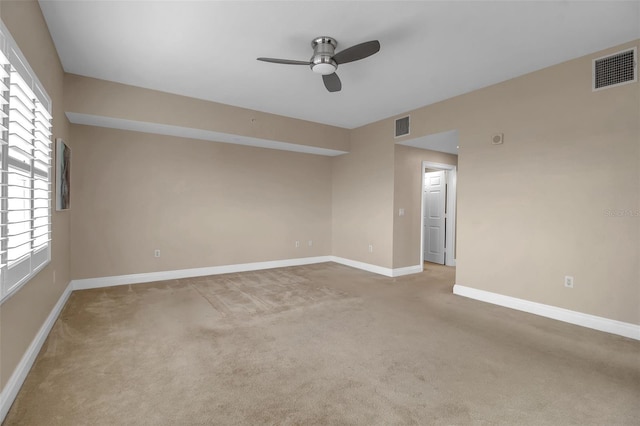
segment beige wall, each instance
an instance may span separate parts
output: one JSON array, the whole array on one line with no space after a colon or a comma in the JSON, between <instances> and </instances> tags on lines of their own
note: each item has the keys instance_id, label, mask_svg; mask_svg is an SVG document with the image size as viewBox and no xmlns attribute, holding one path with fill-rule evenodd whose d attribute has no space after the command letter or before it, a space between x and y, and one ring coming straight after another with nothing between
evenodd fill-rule
<instances>
[{"instance_id":1,"label":"beige wall","mask_svg":"<svg viewBox=\"0 0 640 426\"><path fill-rule=\"evenodd\" d=\"M399 145L395 145L394 170L394 212L393 235L393 267L398 268L420 265L421 231L420 227L421 223L422 185L423 171L421 162L426 161L443 164L457 165L457 156L449 154ZM399 216L399 208L405 209L405 216Z\"/></svg>"},{"instance_id":2,"label":"beige wall","mask_svg":"<svg viewBox=\"0 0 640 426\"><path fill-rule=\"evenodd\" d=\"M69 74L65 75L65 111L70 112L192 128L290 143L343 151L349 151L349 130L340 128L256 111L157 91L74 75Z\"/></svg>"},{"instance_id":3,"label":"beige wall","mask_svg":"<svg viewBox=\"0 0 640 426\"><path fill-rule=\"evenodd\" d=\"M640 257L638 233L640 222L638 217L615 218L605 216L606 209L631 209L637 211L640 207L639 162L640 134L638 130L640 91L637 83L597 92L591 92L591 60L602 52L528 75L473 94L468 97L469 104L453 101L451 114L468 118L462 129L458 201L459 210L457 283L477 288L640 325L640 278L637 265ZM505 132L505 145L492 147L488 137L495 132ZM575 276L575 289L563 288L564 275ZM486 106L470 112L467 105L482 105Z\"/></svg>"},{"instance_id":4,"label":"beige wall","mask_svg":"<svg viewBox=\"0 0 640 426\"><path fill-rule=\"evenodd\" d=\"M385 127L383 122L353 130L351 134L351 148L350 153L333 158L333 188L332 209L333 255L388 268L392 268L393 254L393 213L394 147L387 142L386 135L390 133L390 127ZM368 252L369 244L373 245L373 253Z\"/></svg>"},{"instance_id":5,"label":"beige wall","mask_svg":"<svg viewBox=\"0 0 640 426\"><path fill-rule=\"evenodd\" d=\"M69 282L69 212L57 212L53 210L52 261L18 292L0 306L0 388L4 387L24 353L56 303ZM31 1L1 1L0 16L53 101L53 130L54 138L65 138L73 148L73 144L68 138L68 123L63 112L63 71L37 2Z\"/></svg>"},{"instance_id":6,"label":"beige wall","mask_svg":"<svg viewBox=\"0 0 640 426\"><path fill-rule=\"evenodd\" d=\"M71 125L71 138L73 142L72 277L76 279L306 257L331 254L331 159L327 157L94 127ZM161 258L153 258L154 249L161 249ZM295 247L295 240L300 241L300 248Z\"/></svg>"},{"instance_id":7,"label":"beige wall","mask_svg":"<svg viewBox=\"0 0 640 426\"><path fill-rule=\"evenodd\" d=\"M53 213L53 262L0 308L0 387L4 385L70 279L94 277L331 254L384 267L410 266L417 251L411 225L394 219L395 208L412 201L403 182L414 180L405 165L404 149L395 146L392 117L351 131L77 76L66 76L63 100L63 72L36 1L1 2L0 15L51 96L54 104L54 136L66 138L73 150L71 212ZM411 112L411 138L456 129L460 136L458 195L457 284L640 325L640 218L606 216L607 209L640 210L640 91L638 83L593 93L590 88L592 58L605 53L599 52ZM84 126L69 126L63 115L63 102L67 111L198 128L347 151L347 155L331 158ZM495 132L505 133L505 145L492 146L489 137ZM563 288L563 275L575 276L575 289ZM159 260L152 256L156 247L163 253Z\"/></svg>"},{"instance_id":8,"label":"beige wall","mask_svg":"<svg viewBox=\"0 0 640 426\"><path fill-rule=\"evenodd\" d=\"M78 146L74 151L74 207L72 213L72 277L76 279L325 255L331 253L331 158L172 137L72 125L72 135ZM111 82L67 74L65 78L65 109L70 112L207 130L343 151L349 150L349 130ZM162 250L160 259L152 257L155 248Z\"/></svg>"},{"instance_id":9,"label":"beige wall","mask_svg":"<svg viewBox=\"0 0 640 426\"><path fill-rule=\"evenodd\" d=\"M640 206L640 133L638 125L640 114L640 85L635 83L596 92L591 91L591 64L593 58L639 44L635 42L567 62L411 112L411 138L454 129L459 130L460 142L458 171L457 284L640 325L640 249L640 221L638 217L608 217L607 209L639 210ZM356 130L357 135L379 130L375 151L386 156L394 141L389 131L394 122L391 118ZM410 240L399 238L394 241L394 257L409 250ZM371 209L370 203L352 207L351 217L357 217ZM491 144L491 134L504 132L505 144L496 146ZM575 289L566 289L563 285L564 275L575 276ZM386 238L391 221L390 217L378 225ZM352 192L367 191L367 181L359 187L352 187ZM381 208L392 206L379 200Z\"/></svg>"}]
</instances>

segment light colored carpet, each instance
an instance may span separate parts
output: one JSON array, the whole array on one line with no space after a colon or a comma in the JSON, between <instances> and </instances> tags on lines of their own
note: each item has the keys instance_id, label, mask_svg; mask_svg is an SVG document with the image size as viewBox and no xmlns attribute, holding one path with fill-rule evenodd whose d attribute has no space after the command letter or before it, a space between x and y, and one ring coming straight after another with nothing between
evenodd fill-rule
<instances>
[{"instance_id":1,"label":"light colored carpet","mask_svg":"<svg viewBox=\"0 0 640 426\"><path fill-rule=\"evenodd\" d=\"M73 292L6 419L5 425L79 425L376 424L462 425L472 424L539 425L638 425L640 417L640 342L474 301L453 295L454 269L432 265L422 274L392 279L334 264L324 264Z\"/></svg>"}]
</instances>

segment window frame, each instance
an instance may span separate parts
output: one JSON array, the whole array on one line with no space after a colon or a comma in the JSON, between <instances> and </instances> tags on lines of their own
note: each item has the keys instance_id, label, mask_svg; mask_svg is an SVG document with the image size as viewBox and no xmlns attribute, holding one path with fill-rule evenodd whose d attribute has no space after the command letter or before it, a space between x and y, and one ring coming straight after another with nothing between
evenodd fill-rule
<instances>
[{"instance_id":1,"label":"window frame","mask_svg":"<svg viewBox=\"0 0 640 426\"><path fill-rule=\"evenodd\" d=\"M53 197L53 163L55 155L53 149L53 136L52 101L3 22L0 19L0 53L7 65L0 64L4 70L0 75L0 90L7 96L0 96L8 102L4 105L0 104L0 171L0 305L5 302L51 262L53 219L52 201ZM30 89L29 96L33 95L32 110L26 109L32 112L34 119L30 125L31 139L30 146L31 152L26 155L32 157L27 164L9 154L11 94L12 84L11 78L13 71L19 76L26 87ZM8 260L10 250L8 246L10 220L9 199L20 200L19 196L9 194L10 186L14 191L23 188L25 193L30 193L28 200L30 216L25 222L30 222L29 236L29 251L16 259ZM30 186L9 185L10 170L18 170L23 173ZM47 236L39 247L35 246L37 240L42 241L42 236ZM46 207L46 216L38 216ZM48 129L38 126L44 123L48 125ZM14 147L13 152L18 152L19 148ZM44 192L48 193L45 197L41 196ZM43 162L42 157L49 163Z\"/></svg>"}]
</instances>

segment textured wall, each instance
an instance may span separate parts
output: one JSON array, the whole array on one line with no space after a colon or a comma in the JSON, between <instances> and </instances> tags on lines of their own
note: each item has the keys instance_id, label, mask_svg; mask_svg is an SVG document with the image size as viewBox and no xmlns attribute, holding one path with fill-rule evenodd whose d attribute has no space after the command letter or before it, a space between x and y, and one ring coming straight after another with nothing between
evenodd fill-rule
<instances>
[{"instance_id":1,"label":"textured wall","mask_svg":"<svg viewBox=\"0 0 640 426\"><path fill-rule=\"evenodd\" d=\"M385 128L382 123L369 125L352 131L350 153L333 158L333 192L332 209L333 255L388 268L392 268L393 246L393 166L394 150L393 145L388 143L386 137L390 128ZM368 251L369 244L373 245L373 252Z\"/></svg>"},{"instance_id":2,"label":"textured wall","mask_svg":"<svg viewBox=\"0 0 640 426\"><path fill-rule=\"evenodd\" d=\"M597 92L591 90L591 61L605 52L599 52L512 80L436 107L449 109L449 115L461 118L458 203L459 209L457 283L459 284L640 325L639 227L640 216L610 217L606 211L618 209L636 211L640 208L640 181L639 176L640 134L638 129L640 101L639 83L630 84ZM490 134L502 131L505 135L505 145L491 146ZM575 276L575 288L568 289L563 286L564 275Z\"/></svg>"},{"instance_id":3,"label":"textured wall","mask_svg":"<svg viewBox=\"0 0 640 426\"><path fill-rule=\"evenodd\" d=\"M331 159L327 157L94 127L71 125L71 132L74 143L74 195L72 214L72 277L76 279L296 258L331 254ZM154 249L161 249L161 258L154 258ZM295 240L300 241L300 248L295 247Z\"/></svg>"},{"instance_id":4,"label":"textured wall","mask_svg":"<svg viewBox=\"0 0 640 426\"><path fill-rule=\"evenodd\" d=\"M65 78L65 111L93 115L192 128L265 139L343 151L349 151L349 130L332 126L206 101L102 80L67 74Z\"/></svg>"},{"instance_id":5,"label":"textured wall","mask_svg":"<svg viewBox=\"0 0 640 426\"><path fill-rule=\"evenodd\" d=\"M404 202L405 181L414 179L398 168L403 161L392 135L392 118L349 131L220 105L203 105L198 101L69 75L63 101L63 71L36 1L1 2L0 15L52 98L54 107L54 136L65 138L73 150L71 211L53 213L53 262L0 307L0 387L4 385L71 277L82 278L332 254L389 268L411 265L416 243L402 223L394 220L395 207ZM458 185L457 284L640 325L640 217L635 213L640 211L640 90L637 83L598 92L591 92L591 59L639 44L634 42L548 68L411 112L411 138L456 129L460 136ZM63 114L63 103L72 111L201 128L350 151L347 155L331 158L82 126L69 126ZM505 145L491 146L492 133L505 133ZM563 288L564 275L575 276L575 289ZM157 260L152 254L157 247L163 254Z\"/></svg>"},{"instance_id":6,"label":"textured wall","mask_svg":"<svg viewBox=\"0 0 640 426\"><path fill-rule=\"evenodd\" d=\"M69 240L69 212L56 212L54 207L52 217L52 261L13 296L0 305L0 388L4 387L24 353L70 281L69 266L70 245ZM68 140L68 123L63 112L63 70L39 7L36 1L3 2L0 11L0 15L4 23L51 98L53 107L53 138L64 138L72 148L74 144Z\"/></svg>"},{"instance_id":7,"label":"textured wall","mask_svg":"<svg viewBox=\"0 0 640 426\"><path fill-rule=\"evenodd\" d=\"M419 265L420 261L421 233L420 226L421 222L422 186L423 173L422 168L422 161L428 161L443 164L457 165L457 156L449 154L399 145L395 145L394 188L393 260L393 267L398 268ZM405 209L405 216L399 216L399 208Z\"/></svg>"},{"instance_id":8,"label":"textured wall","mask_svg":"<svg viewBox=\"0 0 640 426\"><path fill-rule=\"evenodd\" d=\"M457 284L640 325L640 237L640 119L640 84L635 83L595 92L591 88L591 66L593 58L638 45L637 41L576 59L410 112L412 125L411 138L455 129L459 130L460 144L458 166ZM375 132L375 150L387 156L394 143L391 131L394 121L390 118L355 130L360 134ZM411 240L394 239L394 258L407 250ZM359 207L351 205L353 218L366 214L372 208L368 203ZM491 135L499 132L505 135L505 145L491 145ZM386 239L393 219L389 216L378 227ZM565 275L575 276L575 287L567 290L563 284ZM367 191L368 181L352 192ZM334 216L334 252L337 243ZM628 212L620 217L612 216L616 212ZM389 156L384 164L394 161ZM391 209L391 202L382 207Z\"/></svg>"}]
</instances>

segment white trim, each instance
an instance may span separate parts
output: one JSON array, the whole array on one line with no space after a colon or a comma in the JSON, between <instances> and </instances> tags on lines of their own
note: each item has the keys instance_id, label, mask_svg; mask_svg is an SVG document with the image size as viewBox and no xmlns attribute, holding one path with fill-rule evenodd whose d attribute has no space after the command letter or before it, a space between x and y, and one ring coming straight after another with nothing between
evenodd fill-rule
<instances>
[{"instance_id":1,"label":"white trim","mask_svg":"<svg viewBox=\"0 0 640 426\"><path fill-rule=\"evenodd\" d=\"M396 268L392 270L392 277L398 277L413 274L420 273L424 271L423 264L419 265L410 266L408 267Z\"/></svg>"},{"instance_id":2,"label":"white trim","mask_svg":"<svg viewBox=\"0 0 640 426\"><path fill-rule=\"evenodd\" d=\"M7 254L5 252L0 282L0 305L4 303L15 294L41 270L51 262L51 239L52 227L51 222L48 226L49 239L45 248L34 250L32 246L21 260L9 266L6 258ZM38 77L31 67L3 21L0 18L0 51L6 58L11 69L15 70L20 78L28 88L32 90L36 98L31 106L35 108L38 103L42 105L48 114L52 114L52 102ZM50 205L52 198L52 187L53 183L52 168L50 163L47 174L47 182L50 186L49 197L48 220L52 222L52 210ZM25 166L21 169L29 173L32 187L34 176L34 165ZM2 156L6 156L8 162L12 160L7 154L8 145L4 144ZM2 167L2 172L6 172L8 166L6 162ZM2 227L6 230L7 224L6 216ZM49 159L53 161L53 146L52 148ZM51 132L53 132L53 121L49 123ZM7 193L0 196L4 199L8 198ZM1 183L6 186L6 176ZM45 259L39 258L44 253ZM17 162L11 165L18 166ZM36 119L34 123L40 121Z\"/></svg>"},{"instance_id":3,"label":"white trim","mask_svg":"<svg viewBox=\"0 0 640 426\"><path fill-rule=\"evenodd\" d=\"M27 85L31 88L38 99L47 109L50 114L53 114L52 101L38 77L29 64L21 50L4 23L0 18L0 49L5 55L9 61L24 80ZM18 66L12 62L12 59L17 59L20 65Z\"/></svg>"},{"instance_id":4,"label":"white trim","mask_svg":"<svg viewBox=\"0 0 640 426\"><path fill-rule=\"evenodd\" d=\"M387 268L334 256L318 256L312 257L219 266L126 275L74 280L69 283L23 356L4 388L0 392L0 423L3 421L13 403L48 335L69 297L72 291L141 283L200 276L252 271L284 267L297 266L328 262L334 262L359 269L390 277L395 277L422 272L422 265L393 269Z\"/></svg>"},{"instance_id":5,"label":"white trim","mask_svg":"<svg viewBox=\"0 0 640 426\"><path fill-rule=\"evenodd\" d=\"M459 133L457 129L446 131L412 138L412 139L399 142L396 142L397 145L407 146L427 150L447 153L449 154L458 155L459 137Z\"/></svg>"},{"instance_id":6,"label":"white trim","mask_svg":"<svg viewBox=\"0 0 640 426\"><path fill-rule=\"evenodd\" d=\"M6 384L0 393L0 423L4 420L27 376L50 331L68 299L72 290L72 285L69 283L31 343Z\"/></svg>"},{"instance_id":7,"label":"white trim","mask_svg":"<svg viewBox=\"0 0 640 426\"><path fill-rule=\"evenodd\" d=\"M229 265L167 271L103 277L73 280L71 286L73 290L82 290L151 282L194 277L261 270L284 267L298 266L328 262L333 262L389 277L396 277L423 272L422 265L417 265L394 269L334 256L319 256L313 257Z\"/></svg>"},{"instance_id":8,"label":"white trim","mask_svg":"<svg viewBox=\"0 0 640 426\"><path fill-rule=\"evenodd\" d=\"M445 219L446 235L445 266L456 266L456 260L454 255L456 242L456 224L457 206L456 202L457 198L457 166L447 164L428 161L422 161L421 172L421 195L420 232L420 263L424 264L424 213L425 191L426 176L424 170L428 168L448 171L446 178L446 182L448 186L447 207L448 214Z\"/></svg>"},{"instance_id":9,"label":"white trim","mask_svg":"<svg viewBox=\"0 0 640 426\"><path fill-rule=\"evenodd\" d=\"M390 268L388 268L353 260L335 256L330 256L331 261L347 266L363 270L377 274L382 275L389 277L393 277L393 270Z\"/></svg>"},{"instance_id":10,"label":"white trim","mask_svg":"<svg viewBox=\"0 0 640 426\"><path fill-rule=\"evenodd\" d=\"M329 256L331 261L347 266L385 276L390 277L396 277L423 272L423 264L406 267L393 269L358 261L335 256Z\"/></svg>"},{"instance_id":11,"label":"white trim","mask_svg":"<svg viewBox=\"0 0 640 426\"><path fill-rule=\"evenodd\" d=\"M505 307L577 325L622 336L637 340L640 340L640 325L623 322L605 318L544 304L463 286L456 284L453 288L454 294Z\"/></svg>"},{"instance_id":12,"label":"white trim","mask_svg":"<svg viewBox=\"0 0 640 426\"><path fill-rule=\"evenodd\" d=\"M426 175L425 168L426 168L425 161L422 161L421 166L421 185L420 189L421 193L420 202L420 247L420 264L424 265L424 230L425 198Z\"/></svg>"},{"instance_id":13,"label":"white trim","mask_svg":"<svg viewBox=\"0 0 640 426\"><path fill-rule=\"evenodd\" d=\"M240 145L310 154L325 156L336 156L346 154L346 151L318 147L260 138L187 127L109 117L79 113L66 112L67 117L71 123L85 125L131 131L172 136Z\"/></svg>"},{"instance_id":14,"label":"white trim","mask_svg":"<svg viewBox=\"0 0 640 426\"><path fill-rule=\"evenodd\" d=\"M159 281L194 277L261 270L284 267L297 266L327 262L331 261L330 256L319 256L317 257L312 257L270 261L228 265L156 272L104 277L74 280L71 282L73 290L82 290L115 286Z\"/></svg>"},{"instance_id":15,"label":"white trim","mask_svg":"<svg viewBox=\"0 0 640 426\"><path fill-rule=\"evenodd\" d=\"M456 251L457 220L456 221L457 213L457 166L448 172L448 188L447 211L448 213L446 219L447 229L446 266L456 266L456 260L455 255Z\"/></svg>"}]
</instances>

